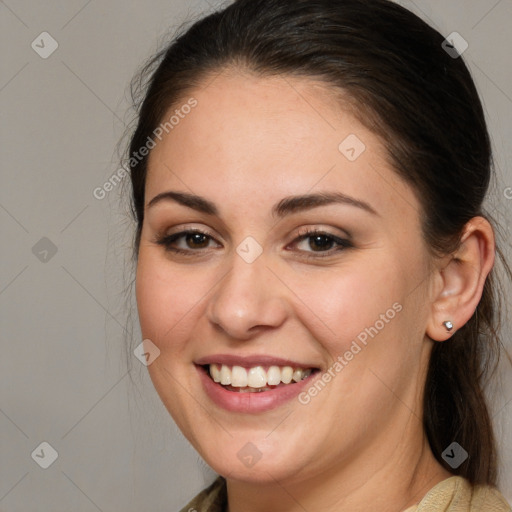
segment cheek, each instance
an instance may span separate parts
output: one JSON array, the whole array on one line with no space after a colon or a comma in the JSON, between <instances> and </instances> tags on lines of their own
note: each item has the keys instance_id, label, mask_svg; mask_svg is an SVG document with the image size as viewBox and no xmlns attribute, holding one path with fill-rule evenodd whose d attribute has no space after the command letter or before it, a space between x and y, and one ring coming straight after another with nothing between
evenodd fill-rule
<instances>
[{"instance_id":1,"label":"cheek","mask_svg":"<svg viewBox=\"0 0 512 512\"><path fill-rule=\"evenodd\" d=\"M303 313L301 320L315 334L315 338L323 344L333 358L348 350L353 340L358 338L363 339L369 336L367 330L376 324L379 330L384 330L382 323L387 320L386 325L390 324L389 318L394 319L396 315L394 304L399 303L403 295L404 284L401 278L404 274L382 260L378 265L362 260L356 264L348 264L344 267L338 267L327 273L323 272L318 274L318 278L311 274L301 276L295 275L292 289L305 305L301 309Z\"/></svg>"},{"instance_id":2,"label":"cheek","mask_svg":"<svg viewBox=\"0 0 512 512\"><path fill-rule=\"evenodd\" d=\"M199 298L197 291L187 279L187 274L182 272L171 272L168 262L162 261L162 257L157 257L151 249L140 250L136 276L136 296L139 318L143 337L151 339L155 344L160 345L164 340L175 336L177 330L182 328L182 324L186 323L187 314ZM190 290L195 290L194 294Z\"/></svg>"},{"instance_id":3,"label":"cheek","mask_svg":"<svg viewBox=\"0 0 512 512\"><path fill-rule=\"evenodd\" d=\"M158 248L147 247L140 251L136 275L136 298L140 324L143 338L148 338L159 347L165 360L170 361L174 364L179 360L178 356L189 358L190 354L184 355L185 350L194 346L187 343L198 329L200 317L204 317L206 306L219 281L222 273L199 265L178 265L166 259Z\"/></svg>"},{"instance_id":4,"label":"cheek","mask_svg":"<svg viewBox=\"0 0 512 512\"><path fill-rule=\"evenodd\" d=\"M187 348L187 341L194 324L192 312L198 299L197 294L189 292L193 287L186 273L172 271L168 261L163 260L161 255L151 248L140 249L137 267L135 288L139 320L143 339L149 339L160 349L160 354L147 369L155 388L168 411L182 430L186 432L191 431L191 427L187 422L187 412L190 408L189 396L179 383L189 378L182 363L184 358L183 353Z\"/></svg>"}]
</instances>

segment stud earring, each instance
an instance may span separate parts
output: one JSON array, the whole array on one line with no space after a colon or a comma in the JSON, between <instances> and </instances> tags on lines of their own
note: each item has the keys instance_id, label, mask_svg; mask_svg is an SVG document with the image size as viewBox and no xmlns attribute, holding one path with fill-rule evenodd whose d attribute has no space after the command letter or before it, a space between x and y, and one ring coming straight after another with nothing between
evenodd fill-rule
<instances>
[{"instance_id":1,"label":"stud earring","mask_svg":"<svg viewBox=\"0 0 512 512\"><path fill-rule=\"evenodd\" d=\"M453 323L450 321L444 321L443 324L448 332L451 332L453 329Z\"/></svg>"}]
</instances>

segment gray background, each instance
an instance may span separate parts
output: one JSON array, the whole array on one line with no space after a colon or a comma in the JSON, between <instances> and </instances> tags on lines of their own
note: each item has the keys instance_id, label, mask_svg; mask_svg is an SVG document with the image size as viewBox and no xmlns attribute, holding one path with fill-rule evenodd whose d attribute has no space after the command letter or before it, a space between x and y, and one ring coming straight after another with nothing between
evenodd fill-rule
<instances>
[{"instance_id":1,"label":"gray background","mask_svg":"<svg viewBox=\"0 0 512 512\"><path fill-rule=\"evenodd\" d=\"M129 367L125 357L125 329L134 324L135 344L139 339L133 303L129 301L131 228L125 203L120 202L121 184L100 201L92 195L119 167L115 147L133 116L128 110L127 84L136 70L157 48L166 33L187 19L212 10L219 2L175 0L129 1L69 0L65 1L0 0L2 64L0 81L2 185L0 189L0 220L3 262L0 271L0 323L2 338L0 365L0 511L176 511L214 477L176 429L152 387L145 367L132 355ZM512 218L511 142L512 124L511 0L418 0L401 2L447 35L456 30L470 43L465 55L484 100L496 154L498 175L489 208L502 223ZM500 371L504 378L494 392L493 413L503 457L501 468L501 491L512 501L512 383L510 365L504 363ZM30 45L45 30L58 42L58 49L44 60ZM35 463L50 456L37 447L46 440L59 454L48 470ZM507 350L512 353L509 334ZM126 318L131 309L133 322Z\"/></svg>"}]
</instances>

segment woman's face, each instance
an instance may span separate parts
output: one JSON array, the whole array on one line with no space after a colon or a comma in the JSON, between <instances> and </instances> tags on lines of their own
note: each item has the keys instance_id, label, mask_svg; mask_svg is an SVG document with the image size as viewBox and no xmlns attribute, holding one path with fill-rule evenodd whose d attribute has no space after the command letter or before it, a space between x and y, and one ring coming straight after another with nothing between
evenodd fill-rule
<instances>
[{"instance_id":1,"label":"woman's face","mask_svg":"<svg viewBox=\"0 0 512 512\"><path fill-rule=\"evenodd\" d=\"M136 283L137 300L143 337L161 351L148 368L158 394L185 436L216 471L229 478L254 482L299 481L332 471L348 470L357 461L371 473L401 454L405 457L413 439L421 438L421 394L431 343L425 336L431 290L428 253L420 230L420 206L412 190L390 168L382 142L336 102L327 88L298 77L258 78L243 73L222 73L203 88L193 91L165 117L178 116L150 154ZM173 235L197 229L200 234Z\"/></svg>"}]
</instances>

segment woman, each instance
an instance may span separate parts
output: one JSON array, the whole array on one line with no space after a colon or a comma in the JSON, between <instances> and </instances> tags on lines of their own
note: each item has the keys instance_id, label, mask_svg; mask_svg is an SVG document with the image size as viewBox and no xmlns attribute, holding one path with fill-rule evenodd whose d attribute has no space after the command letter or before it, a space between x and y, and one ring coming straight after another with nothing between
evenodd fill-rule
<instances>
[{"instance_id":1,"label":"woman","mask_svg":"<svg viewBox=\"0 0 512 512\"><path fill-rule=\"evenodd\" d=\"M159 395L178 426L203 458L221 476L182 510L241 512L282 510L357 511L507 511L511 509L496 487L496 449L491 421L483 394L483 372L499 346L494 318L496 294L492 277L496 249L494 229L481 208L491 176L491 150L481 104L473 82L453 40L448 41L413 14L388 0L240 0L196 23L153 60L142 74L143 94L129 153L136 232L136 297L149 373Z\"/></svg>"}]
</instances>

